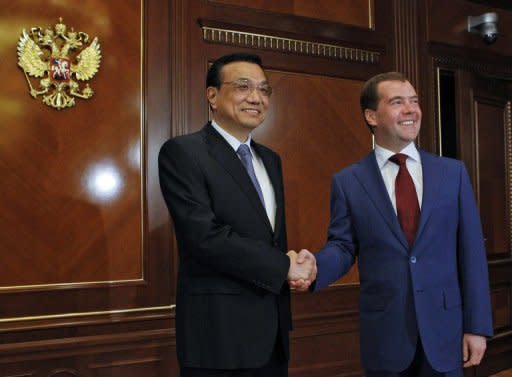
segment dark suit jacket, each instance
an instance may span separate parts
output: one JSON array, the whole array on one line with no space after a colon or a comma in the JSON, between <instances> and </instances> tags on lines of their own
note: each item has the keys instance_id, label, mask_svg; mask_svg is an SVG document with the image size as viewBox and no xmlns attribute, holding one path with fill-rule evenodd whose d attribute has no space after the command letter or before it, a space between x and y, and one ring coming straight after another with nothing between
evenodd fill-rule
<instances>
[{"instance_id":1,"label":"dark suit jacket","mask_svg":"<svg viewBox=\"0 0 512 377\"><path fill-rule=\"evenodd\" d=\"M284 208L284 197L280 157L271 150L253 141L252 146L261 158L274 188L277 207L275 227L273 231L262 204L248 174L234 150L211 125L207 125L198 132L167 141L161 149L159 156L159 169L161 189L174 222L179 251L179 271L176 304L177 353L181 366L202 368L238 369L260 367L270 359L279 327L285 351L288 356L288 332L291 328L290 293L286 280L290 262L285 253L287 249Z\"/></svg>"},{"instance_id":2,"label":"dark suit jacket","mask_svg":"<svg viewBox=\"0 0 512 377\"><path fill-rule=\"evenodd\" d=\"M321 289L349 270L357 255L360 278L360 323L362 360L365 369L396 371L404 370L412 360L419 335L430 364L438 371L448 371L462 367L462 336L464 332L488 336L492 335L492 326L487 265L479 216L466 170L460 161L440 157L420 150L423 175L423 196L420 221L414 244L409 248L387 192L373 152L361 161L337 173L332 180L331 217L327 245L317 254L318 274L315 289Z\"/></svg>"}]
</instances>

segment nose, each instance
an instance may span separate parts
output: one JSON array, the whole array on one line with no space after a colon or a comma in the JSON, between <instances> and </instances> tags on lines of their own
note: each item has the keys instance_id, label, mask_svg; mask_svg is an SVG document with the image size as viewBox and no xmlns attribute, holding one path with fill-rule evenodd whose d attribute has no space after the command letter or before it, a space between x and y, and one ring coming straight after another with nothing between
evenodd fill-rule
<instances>
[{"instance_id":1,"label":"nose","mask_svg":"<svg viewBox=\"0 0 512 377\"><path fill-rule=\"evenodd\" d=\"M251 89L247 97L246 96L246 101L253 104L258 104L262 102L263 98L261 94L257 88L255 87L253 88L251 88Z\"/></svg>"},{"instance_id":2,"label":"nose","mask_svg":"<svg viewBox=\"0 0 512 377\"><path fill-rule=\"evenodd\" d=\"M416 104L409 101L405 101L403 107L403 112L409 114L407 113L411 113L415 111Z\"/></svg>"}]
</instances>

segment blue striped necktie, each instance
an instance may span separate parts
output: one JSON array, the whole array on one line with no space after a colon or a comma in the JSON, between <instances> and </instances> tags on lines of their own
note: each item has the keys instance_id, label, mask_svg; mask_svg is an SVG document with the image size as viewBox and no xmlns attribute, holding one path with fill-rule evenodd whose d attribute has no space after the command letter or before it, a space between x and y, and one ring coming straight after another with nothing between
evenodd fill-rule
<instances>
[{"instance_id":1,"label":"blue striped necktie","mask_svg":"<svg viewBox=\"0 0 512 377\"><path fill-rule=\"evenodd\" d=\"M257 192L264 207L265 205L263 194L259 183L257 179L252 161L252 155L249 146L245 144L241 144L237 150L237 154L239 155L244 166Z\"/></svg>"}]
</instances>

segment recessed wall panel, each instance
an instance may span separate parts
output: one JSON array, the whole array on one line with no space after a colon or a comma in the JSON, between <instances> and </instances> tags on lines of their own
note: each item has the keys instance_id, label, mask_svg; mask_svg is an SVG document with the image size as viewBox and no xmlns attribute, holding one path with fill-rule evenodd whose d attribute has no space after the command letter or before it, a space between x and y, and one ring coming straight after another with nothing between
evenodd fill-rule
<instances>
[{"instance_id":1,"label":"recessed wall panel","mask_svg":"<svg viewBox=\"0 0 512 377\"><path fill-rule=\"evenodd\" d=\"M507 161L506 144L505 108L503 103L494 101L484 98L475 98L475 112L477 123L477 147L479 202L483 229L487 252L491 254L508 254L510 250L509 222L507 193L509 189L507 183L507 169L505 163Z\"/></svg>"},{"instance_id":2,"label":"recessed wall panel","mask_svg":"<svg viewBox=\"0 0 512 377\"><path fill-rule=\"evenodd\" d=\"M142 246L142 126L141 107L142 5L140 0L114 1L87 0L82 2L54 1L42 6L31 1L20 1L3 4L0 20L0 74L2 81L0 88L0 195L2 202L0 217L0 247L3 269L0 279L0 287L8 289L59 284L74 284L143 279ZM24 29L28 34L33 27L41 27L41 34L56 35L56 24L66 25L65 38L52 38L46 49L43 45L36 47L44 53L42 64L50 57L67 57L72 66L78 64L77 55L88 46L70 46L71 32L86 33L90 42L97 36L101 52L99 71L85 82L72 74L71 78L83 89L87 83L94 93L89 100L74 96L75 105L59 110L42 103L43 93L34 98L29 93L30 86L36 91L45 86L44 77L27 76L17 65L17 43ZM57 90L51 86L46 95Z\"/></svg>"},{"instance_id":3,"label":"recessed wall panel","mask_svg":"<svg viewBox=\"0 0 512 377\"><path fill-rule=\"evenodd\" d=\"M269 70L267 74L274 89L269 113L264 123L254 131L255 139L277 151L282 158L286 201L286 212L289 247L298 251L303 247L316 252L325 244L330 217L329 202L332 176L340 170L364 157L372 148L372 141L370 132L363 120L359 106L359 94L363 84L361 81L306 74ZM347 282L355 282L359 281L355 267L342 281Z\"/></svg>"}]
</instances>

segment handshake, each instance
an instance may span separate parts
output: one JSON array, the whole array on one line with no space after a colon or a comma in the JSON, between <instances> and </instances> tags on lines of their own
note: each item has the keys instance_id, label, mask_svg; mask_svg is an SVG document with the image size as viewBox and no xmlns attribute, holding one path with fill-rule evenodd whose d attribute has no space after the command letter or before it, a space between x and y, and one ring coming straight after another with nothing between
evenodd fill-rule
<instances>
[{"instance_id":1,"label":"handshake","mask_svg":"<svg viewBox=\"0 0 512 377\"><path fill-rule=\"evenodd\" d=\"M290 259L290 266L287 279L291 288L294 288L299 291L307 291L312 282L316 279L317 271L316 260L313 254L309 250L303 249L298 253L291 249L287 254Z\"/></svg>"}]
</instances>

